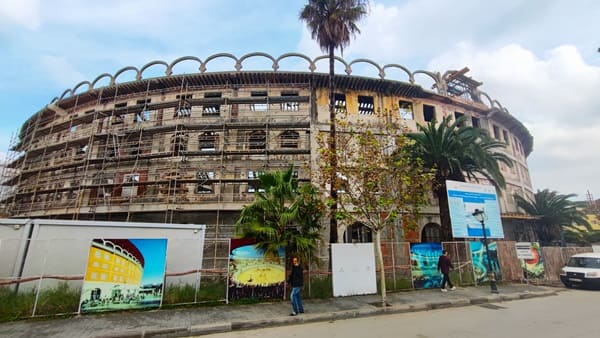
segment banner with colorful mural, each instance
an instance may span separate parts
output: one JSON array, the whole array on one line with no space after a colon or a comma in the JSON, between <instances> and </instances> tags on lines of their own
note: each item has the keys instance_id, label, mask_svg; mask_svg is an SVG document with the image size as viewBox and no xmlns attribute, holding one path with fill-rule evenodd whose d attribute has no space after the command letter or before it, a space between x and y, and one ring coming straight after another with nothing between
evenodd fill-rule
<instances>
[{"instance_id":1,"label":"banner with colorful mural","mask_svg":"<svg viewBox=\"0 0 600 338\"><path fill-rule=\"evenodd\" d=\"M442 255L442 247L441 243L411 243L410 247L411 253L411 265L413 284L414 288L437 288L441 286L442 274L437 269L438 258Z\"/></svg>"},{"instance_id":2,"label":"banner with colorful mural","mask_svg":"<svg viewBox=\"0 0 600 338\"><path fill-rule=\"evenodd\" d=\"M87 265L82 290L80 302L80 311L84 313L149 308L157 308L161 305L163 292L163 285L165 274L167 239L93 239L90 246Z\"/></svg>"},{"instance_id":3,"label":"banner with colorful mural","mask_svg":"<svg viewBox=\"0 0 600 338\"><path fill-rule=\"evenodd\" d=\"M525 274L526 274L526 278L544 278L545 274L543 254L542 253L542 248L538 242L531 242L531 252L534 258L530 259L521 259L520 262Z\"/></svg>"},{"instance_id":4,"label":"banner with colorful mural","mask_svg":"<svg viewBox=\"0 0 600 338\"><path fill-rule=\"evenodd\" d=\"M489 282L488 259L484 243L478 241L473 241L468 243L470 243L470 247L474 274L477 282ZM501 280L502 276L499 264L496 241L492 242L488 242L491 266L496 275L496 280Z\"/></svg>"},{"instance_id":5,"label":"banner with colorful mural","mask_svg":"<svg viewBox=\"0 0 600 338\"><path fill-rule=\"evenodd\" d=\"M283 298L285 290L285 252L283 248L279 249L278 257L268 257L254 246L255 241L250 239L231 239L229 263L228 290L228 296L230 300L246 298L259 298L263 299L272 298Z\"/></svg>"}]
</instances>

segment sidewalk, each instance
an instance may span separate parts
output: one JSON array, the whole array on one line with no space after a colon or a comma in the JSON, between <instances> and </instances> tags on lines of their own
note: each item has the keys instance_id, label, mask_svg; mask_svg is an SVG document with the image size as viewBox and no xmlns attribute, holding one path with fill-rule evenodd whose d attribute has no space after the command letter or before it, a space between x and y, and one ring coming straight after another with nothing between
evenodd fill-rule
<instances>
[{"instance_id":1,"label":"sidewalk","mask_svg":"<svg viewBox=\"0 0 600 338\"><path fill-rule=\"evenodd\" d=\"M387 301L392 305L383 309L380 305L380 297L376 295L342 297L323 300L304 300L306 313L296 316L289 316L290 306L288 301L250 305L228 305L179 309L85 315L68 318L40 320L26 320L0 324L0 337L138 337L181 337L271 326L277 326L343 319L376 315L388 313L401 313L506 301L554 295L562 289L557 288L522 284L504 284L499 286L500 294L491 294L489 286L461 287L443 294L439 289L390 293Z\"/></svg>"}]
</instances>

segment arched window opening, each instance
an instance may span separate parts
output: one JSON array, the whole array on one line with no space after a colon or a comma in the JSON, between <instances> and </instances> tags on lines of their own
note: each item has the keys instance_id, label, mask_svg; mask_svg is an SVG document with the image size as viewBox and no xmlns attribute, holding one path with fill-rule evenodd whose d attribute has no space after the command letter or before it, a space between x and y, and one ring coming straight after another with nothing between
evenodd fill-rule
<instances>
[{"instance_id":1,"label":"arched window opening","mask_svg":"<svg viewBox=\"0 0 600 338\"><path fill-rule=\"evenodd\" d=\"M364 224L356 222L347 228L344 234L344 243L368 243L372 242L372 231L367 227Z\"/></svg>"},{"instance_id":2,"label":"arched window opening","mask_svg":"<svg viewBox=\"0 0 600 338\"><path fill-rule=\"evenodd\" d=\"M281 148L288 149L297 149L298 147L299 133L295 131L285 131L280 134L280 142Z\"/></svg>"},{"instance_id":3,"label":"arched window opening","mask_svg":"<svg viewBox=\"0 0 600 338\"><path fill-rule=\"evenodd\" d=\"M252 150L264 150L266 147L266 133L263 131L254 131L249 134L249 149Z\"/></svg>"},{"instance_id":4,"label":"arched window opening","mask_svg":"<svg viewBox=\"0 0 600 338\"><path fill-rule=\"evenodd\" d=\"M441 226L435 223L428 223L423 229L422 231L421 242L441 242Z\"/></svg>"}]
</instances>

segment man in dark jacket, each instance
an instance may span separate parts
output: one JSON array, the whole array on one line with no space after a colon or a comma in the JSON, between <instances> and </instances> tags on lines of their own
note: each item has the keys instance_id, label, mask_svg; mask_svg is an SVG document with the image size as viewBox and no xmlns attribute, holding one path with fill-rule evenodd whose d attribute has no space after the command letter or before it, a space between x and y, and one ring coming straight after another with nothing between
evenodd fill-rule
<instances>
[{"instance_id":1,"label":"man in dark jacket","mask_svg":"<svg viewBox=\"0 0 600 338\"><path fill-rule=\"evenodd\" d=\"M294 316L300 313L304 313L301 295L301 290L303 286L303 270L299 263L298 257L292 257L292 265L291 272L288 279L288 282L291 286L291 291L290 298L292 306L292 310L291 315Z\"/></svg>"},{"instance_id":2,"label":"man in dark jacket","mask_svg":"<svg viewBox=\"0 0 600 338\"><path fill-rule=\"evenodd\" d=\"M441 292L447 292L446 284L447 282L451 290L456 289L451 282L449 276L450 269L454 269L451 261L446 250L443 250L443 254L439 258L437 267L438 271L441 271L443 275L443 278L441 286Z\"/></svg>"}]
</instances>

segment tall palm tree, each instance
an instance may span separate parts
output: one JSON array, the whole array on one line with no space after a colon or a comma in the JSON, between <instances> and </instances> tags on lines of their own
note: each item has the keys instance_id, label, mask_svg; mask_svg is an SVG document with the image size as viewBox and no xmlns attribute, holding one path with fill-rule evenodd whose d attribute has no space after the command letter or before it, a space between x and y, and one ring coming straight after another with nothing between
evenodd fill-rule
<instances>
[{"instance_id":1,"label":"tall palm tree","mask_svg":"<svg viewBox=\"0 0 600 338\"><path fill-rule=\"evenodd\" d=\"M528 214L542 217L536 223L536 231L541 242L548 244L560 240L562 245L564 245L564 236L565 230L578 230L575 226L585 226L587 230L591 230L591 226L586 218L583 210L578 208L578 203L568 200L577 195L571 194L564 195L557 192L544 189L535 193L533 200L531 200L519 195L514 195L518 206Z\"/></svg>"},{"instance_id":2,"label":"tall palm tree","mask_svg":"<svg viewBox=\"0 0 600 338\"><path fill-rule=\"evenodd\" d=\"M254 238L257 242L256 246L268 256L276 256L280 247L284 247L288 257L297 256L304 262L316 259L315 251L321 238L321 228L320 219L323 215L324 205L320 199L316 188L309 184L299 185L297 181L293 176L293 168L291 167L286 171L281 171L266 173L258 177L260 186L253 203L244 207L239 218L236 223L236 234L241 237Z\"/></svg>"},{"instance_id":3,"label":"tall palm tree","mask_svg":"<svg viewBox=\"0 0 600 338\"><path fill-rule=\"evenodd\" d=\"M500 162L512 167L512 162L507 155L498 151L506 147L505 143L492 139L484 130L465 125L465 116L454 120L448 115L439 124L434 120L425 125L418 125L419 132L407 134L414 142L410 150L413 157L421 159L426 170L432 171L435 175L433 187L433 191L439 202L441 225L441 234L442 240L452 240L450 216L447 193L446 180L465 181L468 179L478 181L481 176L499 188L505 187L505 181L500 169Z\"/></svg>"},{"instance_id":4,"label":"tall palm tree","mask_svg":"<svg viewBox=\"0 0 600 338\"><path fill-rule=\"evenodd\" d=\"M343 53L343 48L349 46L350 38L360 32L357 22L367 15L368 0L309 0L301 11L299 16L301 20L305 21L311 33L312 38L316 40L323 51L328 53L329 59L329 104L330 126L329 144L330 150L334 155L337 151L334 101L335 97L334 90L334 51L339 47ZM337 231L337 189L336 185L337 177L337 156L330 156L330 192L332 202L330 206L330 242L335 244L338 240Z\"/></svg>"}]
</instances>

